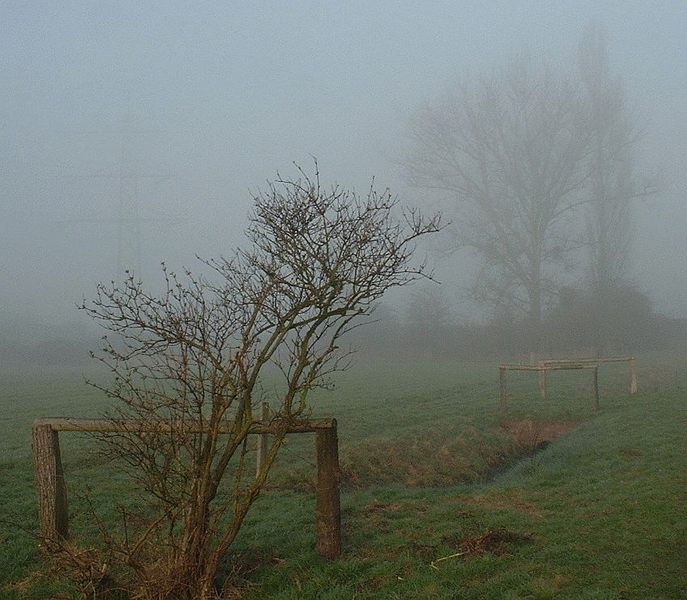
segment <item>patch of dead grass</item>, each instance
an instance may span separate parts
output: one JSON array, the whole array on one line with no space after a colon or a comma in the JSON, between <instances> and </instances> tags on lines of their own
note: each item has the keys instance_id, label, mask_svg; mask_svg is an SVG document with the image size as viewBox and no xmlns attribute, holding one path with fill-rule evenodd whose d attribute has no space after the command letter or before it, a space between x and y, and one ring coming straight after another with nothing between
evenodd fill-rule
<instances>
[{"instance_id":1,"label":"patch of dead grass","mask_svg":"<svg viewBox=\"0 0 687 600\"><path fill-rule=\"evenodd\" d=\"M451 502L470 504L490 509L501 510L510 510L528 515L537 519L543 518L543 514L540 508L523 498L521 493L516 493L509 492L505 493L492 493L474 496L461 496L456 498Z\"/></svg>"},{"instance_id":2,"label":"patch of dead grass","mask_svg":"<svg viewBox=\"0 0 687 600\"><path fill-rule=\"evenodd\" d=\"M458 540L457 545L458 551L452 554L437 558L429 564L431 567L438 570L441 562L452 559L462 559L487 554L492 554L498 556L510 554L511 546L531 543L535 540L531 534L516 532L501 528L490 530L482 534L464 537Z\"/></svg>"},{"instance_id":3,"label":"patch of dead grass","mask_svg":"<svg viewBox=\"0 0 687 600\"><path fill-rule=\"evenodd\" d=\"M578 420L568 420L552 422L548 422L536 421L532 419L522 419L518 420L509 420L502 422L501 427L513 437L518 445L523 448L534 450L546 444L567 434L578 426L582 422Z\"/></svg>"}]
</instances>

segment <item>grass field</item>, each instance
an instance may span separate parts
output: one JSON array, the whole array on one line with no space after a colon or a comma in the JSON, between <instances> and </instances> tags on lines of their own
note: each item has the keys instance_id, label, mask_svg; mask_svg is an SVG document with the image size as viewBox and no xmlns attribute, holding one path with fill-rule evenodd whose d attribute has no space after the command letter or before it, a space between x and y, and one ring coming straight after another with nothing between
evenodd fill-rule
<instances>
[{"instance_id":1,"label":"grass field","mask_svg":"<svg viewBox=\"0 0 687 600\"><path fill-rule=\"evenodd\" d=\"M538 398L535 378L528 374L510 376L511 403L506 414L499 413L496 363L465 364L447 361L360 364L339 377L336 390L313 396L313 415L337 417L344 479L343 506L344 554L338 561L325 562L314 552L313 439L308 434L291 437L268 489L258 500L225 570L246 598L317 599L382 598L687 598L687 377L683 361L665 356L646 356L639 359L640 395L629 397L624 366L605 366L601 373L601 412L594 414L589 373L552 373L549 402ZM31 421L37 416L89 416L101 414L106 402L83 383L78 370L39 370L2 372L0 404L0 483L1 489L0 598L75 598L67 584L49 580L32 536L37 526L30 444ZM118 499L127 493L125 479L93 452L93 441L78 434L62 434L61 443L75 534L87 541L95 531L79 498L88 487L105 522L113 522Z\"/></svg>"}]
</instances>

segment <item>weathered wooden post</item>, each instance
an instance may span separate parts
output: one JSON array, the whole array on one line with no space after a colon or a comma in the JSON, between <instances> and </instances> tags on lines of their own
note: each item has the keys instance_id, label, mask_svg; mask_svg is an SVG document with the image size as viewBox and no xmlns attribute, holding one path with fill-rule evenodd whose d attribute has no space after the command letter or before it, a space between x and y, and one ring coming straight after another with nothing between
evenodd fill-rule
<instances>
[{"instance_id":1,"label":"weathered wooden post","mask_svg":"<svg viewBox=\"0 0 687 600\"><path fill-rule=\"evenodd\" d=\"M336 558L341 553L341 519L339 486L340 476L338 453L338 442L336 421L333 419L333 427L317 430L316 435L317 474L316 522L317 538L316 549L319 554L328 559Z\"/></svg>"},{"instance_id":2,"label":"weathered wooden post","mask_svg":"<svg viewBox=\"0 0 687 600\"><path fill-rule=\"evenodd\" d=\"M593 367L593 382L594 400L595 402L594 407L597 411L600 409L599 400L598 372L598 365Z\"/></svg>"},{"instance_id":3,"label":"weathered wooden post","mask_svg":"<svg viewBox=\"0 0 687 600\"><path fill-rule=\"evenodd\" d=\"M547 400L547 367L543 363L539 363L539 388L541 396L544 400Z\"/></svg>"},{"instance_id":4,"label":"weathered wooden post","mask_svg":"<svg viewBox=\"0 0 687 600\"><path fill-rule=\"evenodd\" d=\"M264 433L262 434L258 434L257 438L256 459L256 479L258 478L263 467L268 447L268 434ZM262 406L261 420L266 421L269 419L269 404L263 401Z\"/></svg>"},{"instance_id":5,"label":"weathered wooden post","mask_svg":"<svg viewBox=\"0 0 687 600\"><path fill-rule=\"evenodd\" d=\"M507 408L507 371L505 367L501 366L499 368L500 396L500 405L501 409Z\"/></svg>"},{"instance_id":6,"label":"weathered wooden post","mask_svg":"<svg viewBox=\"0 0 687 600\"><path fill-rule=\"evenodd\" d=\"M58 432L49 425L41 424L34 424L32 435L33 456L38 497L38 504L41 535L44 539L65 539L68 535L68 510L66 489L61 461Z\"/></svg>"},{"instance_id":7,"label":"weathered wooden post","mask_svg":"<svg viewBox=\"0 0 687 600\"><path fill-rule=\"evenodd\" d=\"M636 370L636 362L634 358L635 357L631 357L629 361L630 373L631 379L629 392L631 396L638 392L638 386Z\"/></svg>"}]
</instances>

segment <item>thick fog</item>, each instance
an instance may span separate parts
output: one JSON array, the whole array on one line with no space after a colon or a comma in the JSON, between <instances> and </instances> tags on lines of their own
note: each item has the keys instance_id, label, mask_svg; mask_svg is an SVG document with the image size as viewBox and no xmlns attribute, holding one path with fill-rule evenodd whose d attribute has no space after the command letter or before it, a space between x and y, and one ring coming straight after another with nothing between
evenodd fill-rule
<instances>
[{"instance_id":1,"label":"thick fog","mask_svg":"<svg viewBox=\"0 0 687 600\"><path fill-rule=\"evenodd\" d=\"M293 175L293 161L309 168L317 156L324 182L335 181L364 193L373 175L381 188L388 186L407 204L426 205L426 193L407 184L400 162L407 149L409 119L420 106L435 99L463 75L490 72L524 49L557 65L573 64L582 33L591 21L606 29L611 70L623 78L630 117L641 134L636 147L636 168L659 182L657 191L634 204L634 238L628 277L653 300L656 309L673 317L687 317L687 4L682 0L655 2L636 1L364 2L106 2L8 2L0 3L0 208L0 332L36 336L52 329L86 327L74 304L92 295L96 281L113 279L125 265L154 282L162 259L175 269L194 265L194 256L227 255L239 243L251 204L250 193L276 174ZM431 253L452 302L462 297L460 283L474 267L460 253L442 257ZM478 306L455 305L457 315L479 317Z\"/></svg>"}]
</instances>

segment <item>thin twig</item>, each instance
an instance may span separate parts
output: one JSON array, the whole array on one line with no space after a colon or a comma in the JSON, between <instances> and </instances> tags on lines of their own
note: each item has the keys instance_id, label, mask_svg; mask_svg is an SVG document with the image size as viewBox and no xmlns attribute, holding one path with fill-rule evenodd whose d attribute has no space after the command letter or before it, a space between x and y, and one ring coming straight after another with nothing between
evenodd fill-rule
<instances>
[{"instance_id":1,"label":"thin twig","mask_svg":"<svg viewBox=\"0 0 687 600\"><path fill-rule=\"evenodd\" d=\"M456 553L436 559L430 563L430 567L436 570L439 570L438 566L435 564L449 559L450 559L459 557L467 554L469 552L465 551L460 552Z\"/></svg>"}]
</instances>

